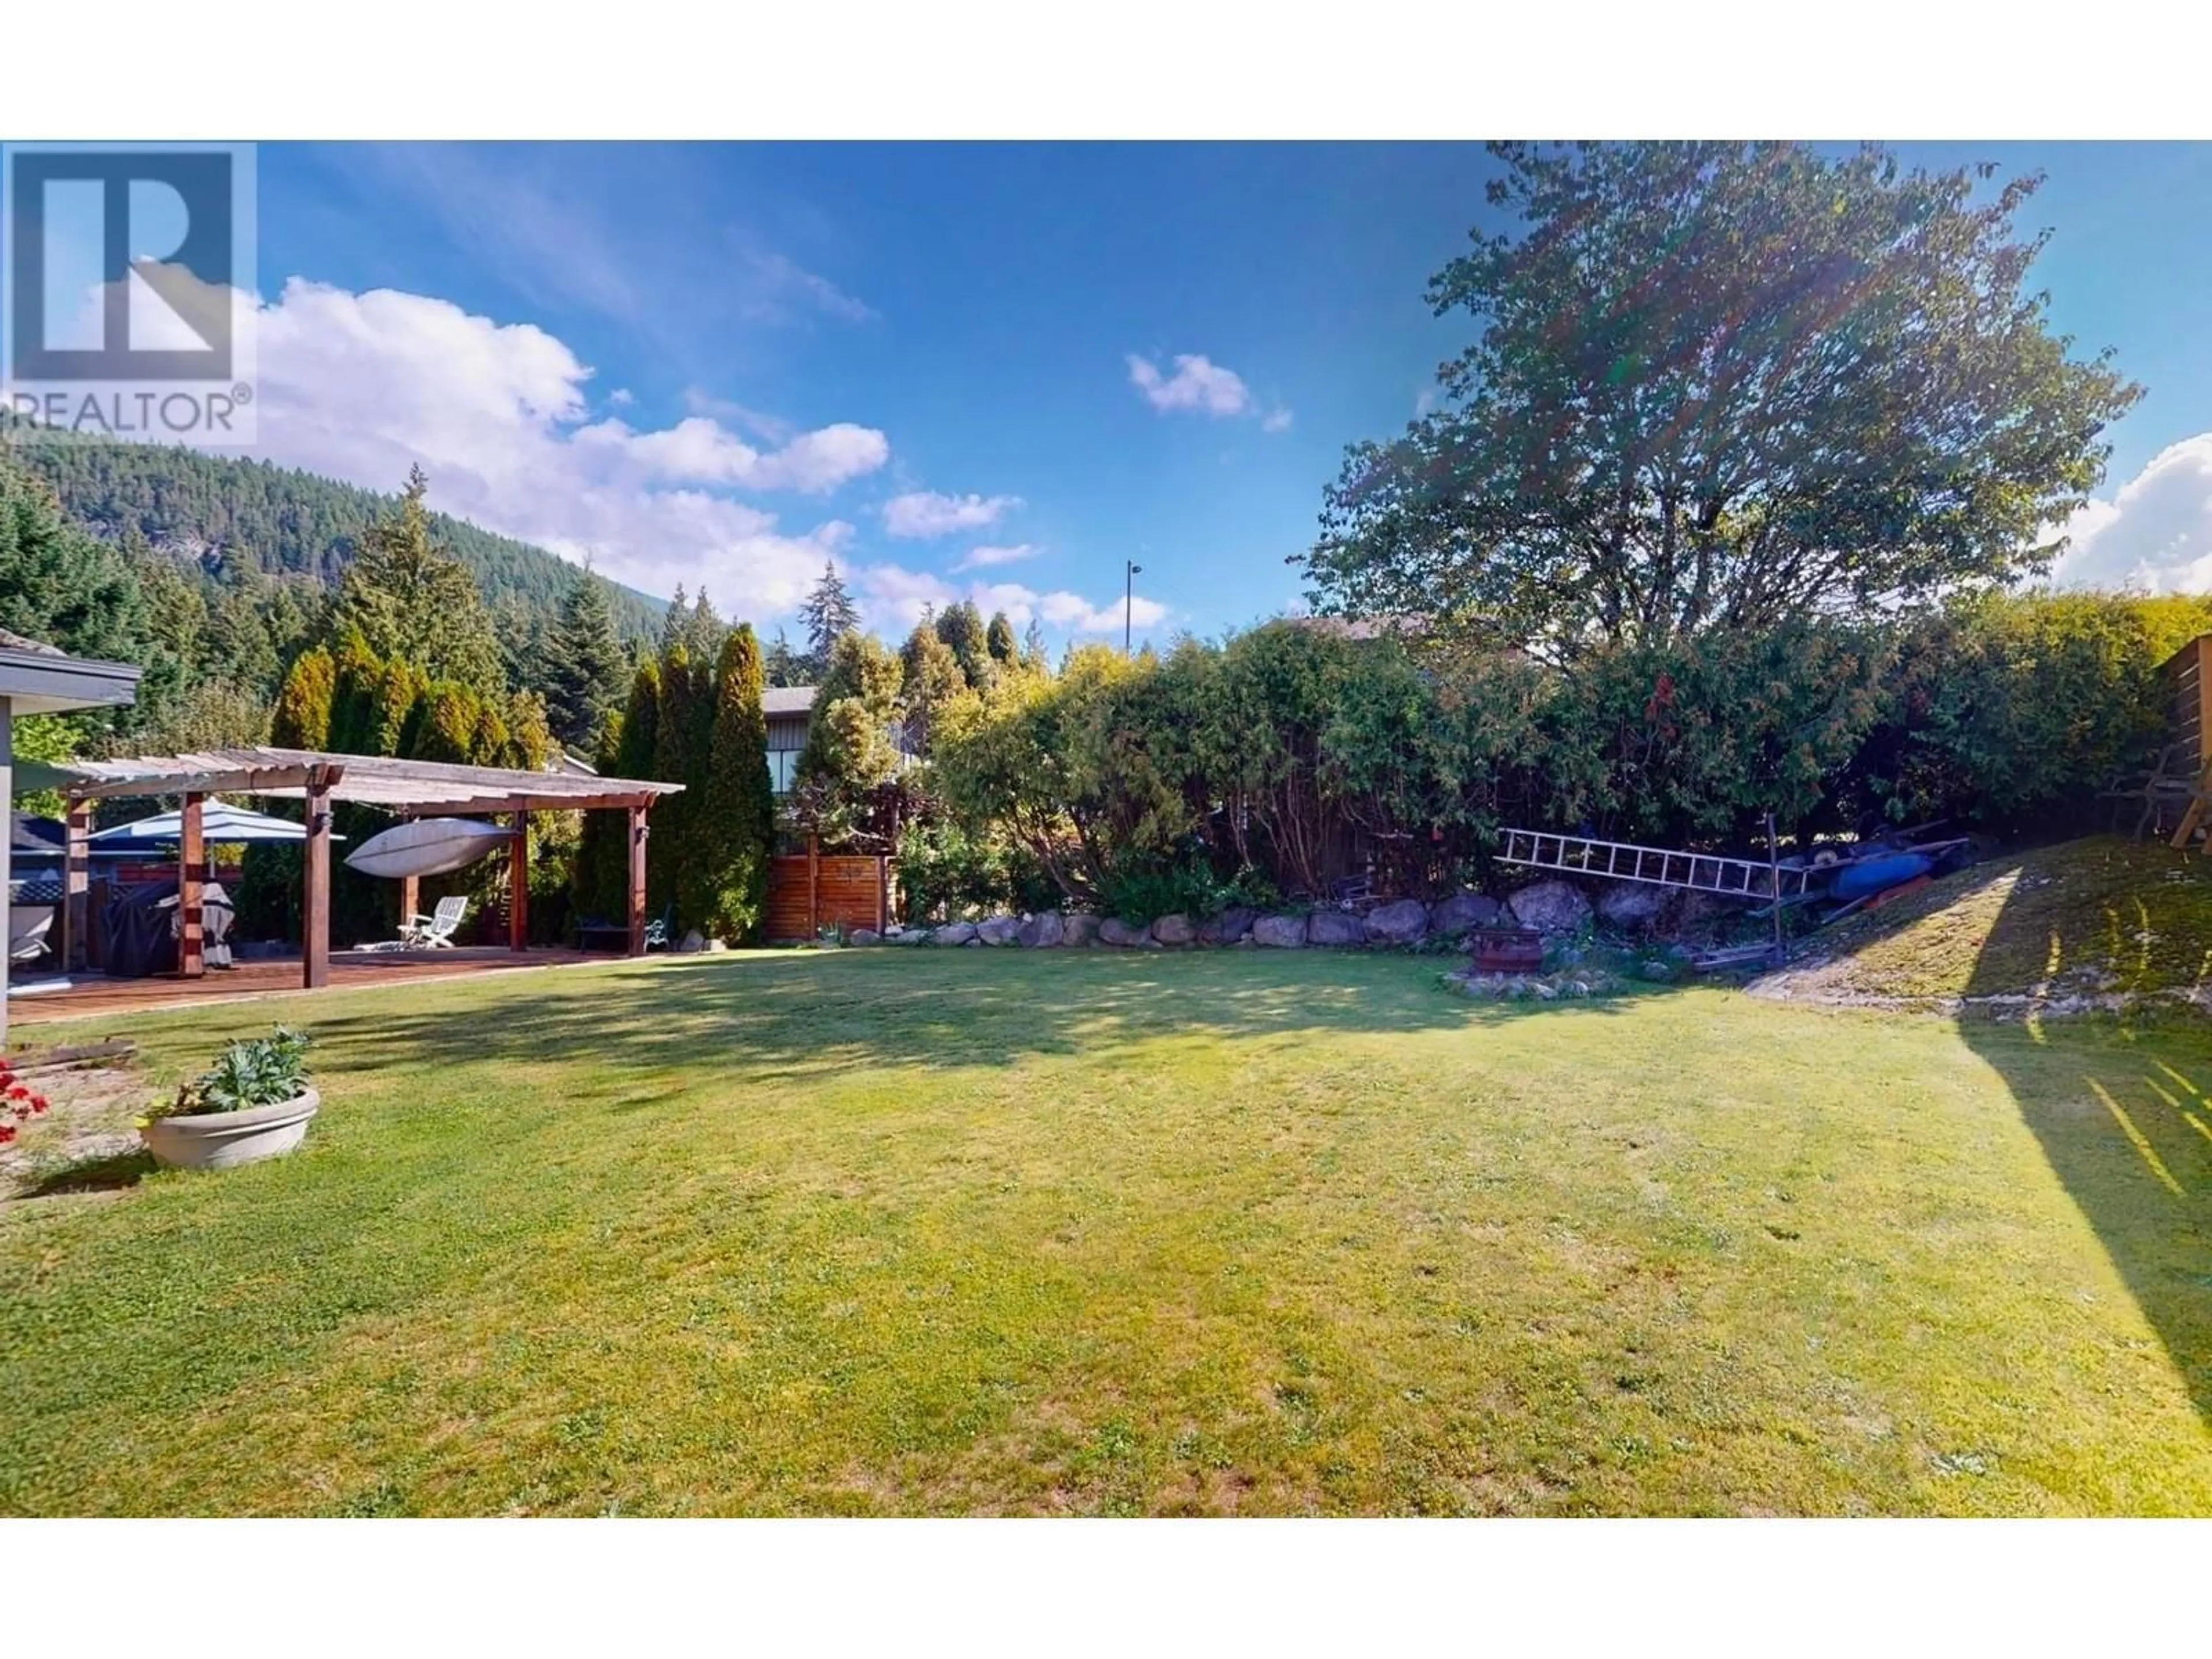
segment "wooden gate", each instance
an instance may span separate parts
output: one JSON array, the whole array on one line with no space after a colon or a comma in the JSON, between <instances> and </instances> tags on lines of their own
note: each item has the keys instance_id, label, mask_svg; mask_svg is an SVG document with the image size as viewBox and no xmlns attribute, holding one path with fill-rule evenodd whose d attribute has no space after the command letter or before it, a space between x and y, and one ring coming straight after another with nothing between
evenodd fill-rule
<instances>
[{"instance_id":1,"label":"wooden gate","mask_svg":"<svg viewBox=\"0 0 2212 1659\"><path fill-rule=\"evenodd\" d=\"M822 854L812 842L807 854L775 856L770 862L766 933L770 941L813 940L826 927L884 929L893 911L895 875L890 857Z\"/></svg>"}]
</instances>

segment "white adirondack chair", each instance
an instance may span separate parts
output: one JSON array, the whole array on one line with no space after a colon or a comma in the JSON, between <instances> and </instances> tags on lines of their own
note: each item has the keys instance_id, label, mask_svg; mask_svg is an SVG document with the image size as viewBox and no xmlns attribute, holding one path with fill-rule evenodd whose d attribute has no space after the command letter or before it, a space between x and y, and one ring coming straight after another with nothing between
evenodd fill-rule
<instances>
[{"instance_id":1,"label":"white adirondack chair","mask_svg":"<svg viewBox=\"0 0 2212 1659\"><path fill-rule=\"evenodd\" d=\"M399 945L403 948L452 948L453 938L465 916L469 901L465 896L451 896L440 899L432 915L413 915L402 921Z\"/></svg>"}]
</instances>

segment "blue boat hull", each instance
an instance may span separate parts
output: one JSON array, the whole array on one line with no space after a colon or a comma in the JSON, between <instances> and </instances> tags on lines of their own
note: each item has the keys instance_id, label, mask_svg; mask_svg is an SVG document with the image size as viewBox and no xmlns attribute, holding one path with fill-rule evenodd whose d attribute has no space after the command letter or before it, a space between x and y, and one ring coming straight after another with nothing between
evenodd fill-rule
<instances>
[{"instance_id":1,"label":"blue boat hull","mask_svg":"<svg viewBox=\"0 0 2212 1659\"><path fill-rule=\"evenodd\" d=\"M1843 867L1835 877L1830 890L1835 898L1847 901L1872 896L1930 872L1934 860L1927 855L1917 853L1899 853L1873 857Z\"/></svg>"}]
</instances>

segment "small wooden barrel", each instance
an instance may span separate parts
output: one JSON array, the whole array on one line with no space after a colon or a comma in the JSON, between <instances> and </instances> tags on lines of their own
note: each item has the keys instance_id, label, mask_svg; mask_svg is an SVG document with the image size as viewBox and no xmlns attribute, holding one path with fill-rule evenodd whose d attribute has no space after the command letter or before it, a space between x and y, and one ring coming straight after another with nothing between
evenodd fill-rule
<instances>
[{"instance_id":1,"label":"small wooden barrel","mask_svg":"<svg viewBox=\"0 0 2212 1659\"><path fill-rule=\"evenodd\" d=\"M1492 927L1475 930L1471 936L1474 965L1482 972L1526 973L1540 970L1543 958L1542 935L1533 928Z\"/></svg>"}]
</instances>

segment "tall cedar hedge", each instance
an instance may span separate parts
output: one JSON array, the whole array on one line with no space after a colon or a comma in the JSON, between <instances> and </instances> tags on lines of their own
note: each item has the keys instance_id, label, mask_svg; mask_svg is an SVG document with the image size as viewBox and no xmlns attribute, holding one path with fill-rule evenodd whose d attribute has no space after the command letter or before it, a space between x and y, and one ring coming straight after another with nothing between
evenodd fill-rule
<instances>
[{"instance_id":1,"label":"tall cedar hedge","mask_svg":"<svg viewBox=\"0 0 2212 1659\"><path fill-rule=\"evenodd\" d=\"M719 664L708 775L693 836L706 900L704 927L715 936L735 943L756 936L764 919L775 806L767 763L767 728L762 704L763 664L757 640L749 623L730 630Z\"/></svg>"}]
</instances>

